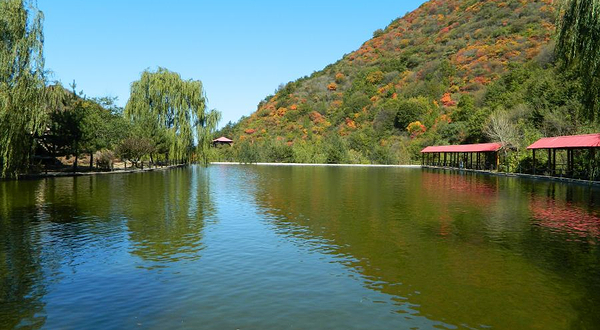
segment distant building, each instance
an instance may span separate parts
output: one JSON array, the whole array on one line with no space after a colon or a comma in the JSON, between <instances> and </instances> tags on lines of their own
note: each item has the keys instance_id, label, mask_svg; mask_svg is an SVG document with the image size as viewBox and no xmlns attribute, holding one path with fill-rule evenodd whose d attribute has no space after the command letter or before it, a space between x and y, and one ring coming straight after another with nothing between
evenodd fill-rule
<instances>
[{"instance_id":1,"label":"distant building","mask_svg":"<svg viewBox=\"0 0 600 330\"><path fill-rule=\"evenodd\" d=\"M220 137L216 139L215 138L212 142L214 148L215 147L218 145L224 145L222 144L232 145L233 142L234 141L225 137Z\"/></svg>"}]
</instances>

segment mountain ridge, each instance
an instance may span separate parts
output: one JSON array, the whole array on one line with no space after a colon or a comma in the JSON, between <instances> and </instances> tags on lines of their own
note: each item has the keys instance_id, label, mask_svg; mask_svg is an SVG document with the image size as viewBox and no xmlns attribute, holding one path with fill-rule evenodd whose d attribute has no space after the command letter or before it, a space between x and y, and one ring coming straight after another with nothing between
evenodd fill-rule
<instances>
[{"instance_id":1,"label":"mountain ridge","mask_svg":"<svg viewBox=\"0 0 600 330\"><path fill-rule=\"evenodd\" d=\"M373 37L356 50L345 55L341 59L319 71L282 86L272 95L260 102L255 112L236 123L227 125L219 133L253 145L267 144L263 149L271 148L273 144L284 144L288 147L338 143L350 153L345 160L351 162L392 163L415 160L418 148L431 143L489 142L490 136L485 134L485 125L490 115L505 104L489 104L497 89L503 89L502 93L508 93L503 79L513 71L523 70L548 75L553 63L553 36L555 28L556 9L551 0L538 1L528 0L511 1L491 0L480 1L464 0L429 0L415 10L393 21L384 29L375 31ZM372 154L381 146L390 157ZM262 155L263 160L288 161L277 157ZM320 157L319 161L336 162L336 160ZM319 158L317 150L312 150L313 157ZM506 108L519 105L506 102ZM529 70L523 66L535 66Z\"/></svg>"}]
</instances>

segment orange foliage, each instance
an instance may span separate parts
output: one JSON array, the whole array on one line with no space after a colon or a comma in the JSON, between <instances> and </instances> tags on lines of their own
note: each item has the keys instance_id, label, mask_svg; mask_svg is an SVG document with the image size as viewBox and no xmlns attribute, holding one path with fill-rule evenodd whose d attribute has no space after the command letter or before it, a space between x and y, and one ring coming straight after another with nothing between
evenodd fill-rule
<instances>
[{"instance_id":1,"label":"orange foliage","mask_svg":"<svg viewBox=\"0 0 600 330\"><path fill-rule=\"evenodd\" d=\"M310 120L314 123L316 124L320 123L324 121L323 116L319 113L315 111L312 111L309 115Z\"/></svg>"},{"instance_id":2,"label":"orange foliage","mask_svg":"<svg viewBox=\"0 0 600 330\"><path fill-rule=\"evenodd\" d=\"M449 107L456 106L456 102L452 100L451 95L450 93L445 93L441 99L440 101L444 106Z\"/></svg>"},{"instance_id":3,"label":"orange foliage","mask_svg":"<svg viewBox=\"0 0 600 330\"><path fill-rule=\"evenodd\" d=\"M294 104L290 106L290 110L297 110L297 106L298 105Z\"/></svg>"},{"instance_id":4,"label":"orange foliage","mask_svg":"<svg viewBox=\"0 0 600 330\"><path fill-rule=\"evenodd\" d=\"M257 131L254 129L248 128L250 129L247 129L244 131L245 133L250 135L251 134L255 133Z\"/></svg>"},{"instance_id":5,"label":"orange foliage","mask_svg":"<svg viewBox=\"0 0 600 330\"><path fill-rule=\"evenodd\" d=\"M349 128L356 129L356 127L357 127L355 122L351 119L350 118L346 118L345 120L346 124Z\"/></svg>"},{"instance_id":6,"label":"orange foliage","mask_svg":"<svg viewBox=\"0 0 600 330\"><path fill-rule=\"evenodd\" d=\"M283 107L281 107L277 110L276 114L281 117L284 116L287 111L287 109Z\"/></svg>"},{"instance_id":7,"label":"orange foliage","mask_svg":"<svg viewBox=\"0 0 600 330\"><path fill-rule=\"evenodd\" d=\"M490 82L490 79L485 77L480 76L476 76L478 77L473 78L473 81L484 85Z\"/></svg>"},{"instance_id":8,"label":"orange foliage","mask_svg":"<svg viewBox=\"0 0 600 330\"><path fill-rule=\"evenodd\" d=\"M335 76L335 81L338 83L340 83L344 81L345 77L346 76L342 73L337 73Z\"/></svg>"},{"instance_id":9,"label":"orange foliage","mask_svg":"<svg viewBox=\"0 0 600 330\"><path fill-rule=\"evenodd\" d=\"M336 91L337 89L337 84L334 82L333 82L331 83L327 86L327 89L330 91Z\"/></svg>"},{"instance_id":10,"label":"orange foliage","mask_svg":"<svg viewBox=\"0 0 600 330\"><path fill-rule=\"evenodd\" d=\"M411 134L411 138L415 138L422 134L426 132L426 128L420 121L416 121L411 123L407 126L407 131Z\"/></svg>"}]
</instances>

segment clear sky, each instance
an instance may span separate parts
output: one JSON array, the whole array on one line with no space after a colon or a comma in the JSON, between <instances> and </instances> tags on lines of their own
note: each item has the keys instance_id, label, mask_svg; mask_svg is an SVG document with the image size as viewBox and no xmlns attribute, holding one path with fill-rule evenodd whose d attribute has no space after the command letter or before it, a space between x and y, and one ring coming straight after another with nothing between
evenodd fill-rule
<instances>
[{"instance_id":1,"label":"clear sky","mask_svg":"<svg viewBox=\"0 0 600 330\"><path fill-rule=\"evenodd\" d=\"M394 19L417 8L424 0L393 1L389 0L353 1L330 0L278 1L245 1L223 0L218 1L90 0L38 0L38 6L45 14L45 47L46 67L54 73L53 79L61 81L66 88L75 79L77 88L89 96L117 96L119 105L124 106L129 96L130 83L138 79L143 69L161 66L181 74L184 79L198 79L203 82L210 108L217 108L223 115L222 126L229 121L236 121L242 116L252 114L260 100L272 93L279 85L319 70L357 48L372 36L372 32L387 25Z\"/></svg>"}]
</instances>

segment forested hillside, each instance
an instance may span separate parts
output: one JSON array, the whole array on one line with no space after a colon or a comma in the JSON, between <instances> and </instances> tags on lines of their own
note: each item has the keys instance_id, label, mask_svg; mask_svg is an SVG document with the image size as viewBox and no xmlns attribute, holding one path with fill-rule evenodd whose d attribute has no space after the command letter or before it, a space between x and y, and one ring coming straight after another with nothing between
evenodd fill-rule
<instances>
[{"instance_id":1,"label":"forested hillside","mask_svg":"<svg viewBox=\"0 0 600 330\"><path fill-rule=\"evenodd\" d=\"M279 87L275 94L265 98L254 113L234 124L228 124L218 134L227 135L236 141L234 148L220 148L212 157L221 160L338 163L408 163L417 159L419 150L425 145L502 141L513 151L507 157L507 165L516 166L527 162L527 153L522 152L527 145L542 136L597 131L581 103L582 88L577 76L566 70L558 70L554 58L555 24L558 10L551 0L536 1L468 0L430 0L416 10L394 21L384 29L375 31L372 39L364 43L362 47L322 70Z\"/></svg>"}]
</instances>

